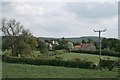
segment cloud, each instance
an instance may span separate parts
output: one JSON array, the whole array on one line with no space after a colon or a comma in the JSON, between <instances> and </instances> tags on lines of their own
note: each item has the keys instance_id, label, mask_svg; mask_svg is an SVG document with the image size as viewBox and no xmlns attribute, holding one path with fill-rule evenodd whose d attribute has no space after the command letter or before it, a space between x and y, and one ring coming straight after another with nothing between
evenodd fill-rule
<instances>
[{"instance_id":1,"label":"cloud","mask_svg":"<svg viewBox=\"0 0 120 80\"><path fill-rule=\"evenodd\" d=\"M79 3L68 3L66 7L66 11L67 10L72 13L73 13L79 18L99 18L108 17L115 16L117 12L118 8L117 10L117 2L115 6L115 4L107 3L109 2L105 3L95 2L84 3L86 2L81 3L77 2Z\"/></svg>"},{"instance_id":2,"label":"cloud","mask_svg":"<svg viewBox=\"0 0 120 80\"><path fill-rule=\"evenodd\" d=\"M11 19L13 18L20 22L26 27L24 28L29 28L34 35L37 36L44 36L63 37L78 36L78 37L86 35L96 36L99 35L95 33L94 34L93 29L102 29L107 28L107 30L105 34L104 32L104 36L109 37L117 37L117 16L117 5L114 5L117 3L95 3L91 2L87 3L79 2L75 3L63 2L36 2L30 3L32 2L23 2L11 3L7 2L9 3L3 3L2 9L3 17L9 18ZM111 32L112 30L112 34Z\"/></svg>"},{"instance_id":3,"label":"cloud","mask_svg":"<svg viewBox=\"0 0 120 80\"><path fill-rule=\"evenodd\" d=\"M118 2L120 0L2 0L2 2Z\"/></svg>"},{"instance_id":4,"label":"cloud","mask_svg":"<svg viewBox=\"0 0 120 80\"><path fill-rule=\"evenodd\" d=\"M36 15L40 15L44 14L44 9L40 6L30 6L29 4L25 3L12 3L11 6L14 7L15 11L17 11L19 14L24 15L30 15L35 16Z\"/></svg>"}]
</instances>

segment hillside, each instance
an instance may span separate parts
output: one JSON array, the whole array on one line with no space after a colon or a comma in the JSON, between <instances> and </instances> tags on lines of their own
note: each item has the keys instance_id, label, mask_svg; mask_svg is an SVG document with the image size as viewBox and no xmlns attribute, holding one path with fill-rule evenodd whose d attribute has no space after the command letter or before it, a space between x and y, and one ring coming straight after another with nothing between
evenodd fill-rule
<instances>
[{"instance_id":1,"label":"hillside","mask_svg":"<svg viewBox=\"0 0 120 80\"><path fill-rule=\"evenodd\" d=\"M87 41L89 38L95 41L95 42L99 42L99 37L95 36L85 36L81 37L75 37L65 38L66 40L74 42L81 42L83 40ZM45 40L49 40L58 39L62 39L60 38L53 38L43 37L39 37L39 39L44 41ZM101 41L103 38L104 37L101 37Z\"/></svg>"}]
</instances>

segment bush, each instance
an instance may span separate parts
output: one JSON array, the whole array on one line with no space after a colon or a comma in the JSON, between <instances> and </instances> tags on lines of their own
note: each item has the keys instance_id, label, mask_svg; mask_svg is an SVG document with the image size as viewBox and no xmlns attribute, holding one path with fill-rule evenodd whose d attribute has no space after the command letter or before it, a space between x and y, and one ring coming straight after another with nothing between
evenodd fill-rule
<instances>
[{"instance_id":1,"label":"bush","mask_svg":"<svg viewBox=\"0 0 120 80\"><path fill-rule=\"evenodd\" d=\"M112 56L116 57L120 57L120 52L115 52L104 50L101 51L102 54L101 55ZM92 54L94 54L99 55L99 50L93 51L81 50L76 50L71 52L81 53Z\"/></svg>"},{"instance_id":2,"label":"bush","mask_svg":"<svg viewBox=\"0 0 120 80\"><path fill-rule=\"evenodd\" d=\"M17 54L20 54L22 56L27 56L31 55L32 52L29 44L24 43L26 42L20 41L22 42L19 42L15 45L17 46L16 49Z\"/></svg>"},{"instance_id":3,"label":"bush","mask_svg":"<svg viewBox=\"0 0 120 80\"><path fill-rule=\"evenodd\" d=\"M58 58L56 55L55 59L58 60L63 60L63 58L58 56Z\"/></svg>"},{"instance_id":4,"label":"bush","mask_svg":"<svg viewBox=\"0 0 120 80\"><path fill-rule=\"evenodd\" d=\"M58 55L64 53L64 50L55 50L57 51L50 52L49 51L48 56L53 56Z\"/></svg>"},{"instance_id":5,"label":"bush","mask_svg":"<svg viewBox=\"0 0 120 80\"><path fill-rule=\"evenodd\" d=\"M16 57L17 58L13 57L10 57L4 56L2 57L3 61L11 63L21 63L35 65L43 65L56 66L70 67L75 68L83 68L92 69L94 64L93 62L85 61L79 60L81 61L68 61L57 59L50 60L40 59L24 58L20 58Z\"/></svg>"},{"instance_id":6,"label":"bush","mask_svg":"<svg viewBox=\"0 0 120 80\"><path fill-rule=\"evenodd\" d=\"M111 60L107 59L109 60L105 60L101 59L101 61L99 63L100 68L108 68L108 70L111 70L115 67L113 65L115 61Z\"/></svg>"}]
</instances>

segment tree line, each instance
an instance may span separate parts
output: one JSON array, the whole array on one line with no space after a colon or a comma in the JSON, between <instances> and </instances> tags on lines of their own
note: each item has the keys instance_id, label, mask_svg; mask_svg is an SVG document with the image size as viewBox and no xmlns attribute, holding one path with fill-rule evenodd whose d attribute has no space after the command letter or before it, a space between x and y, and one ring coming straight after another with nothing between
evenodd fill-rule
<instances>
[{"instance_id":1,"label":"tree line","mask_svg":"<svg viewBox=\"0 0 120 80\"><path fill-rule=\"evenodd\" d=\"M31 54L33 50L37 50L41 52L42 53L48 53L48 52L50 49L48 44L52 44L53 45L52 48L54 50L59 50L64 49L70 51L71 51L73 46L79 44L79 42L77 43L72 42L68 41L65 38L59 39L54 40L57 41L59 45L53 44L52 41L48 40L43 41L36 37L32 35L32 34L29 29L25 29L23 25L22 26L20 22L19 22L14 19L9 20L5 18L3 18L1 22L1 26L0 30L1 30L3 34L2 39L2 50L6 50L7 49L11 50L11 55L14 56L18 56L18 54L25 55L27 55L25 56L31 55ZM101 44L102 42L102 49L109 50L113 51L120 52L120 40L112 38L103 38ZM97 48L98 46L99 45L92 40L93 39L88 39L88 41L83 40L82 43L89 43L93 42Z\"/></svg>"}]
</instances>

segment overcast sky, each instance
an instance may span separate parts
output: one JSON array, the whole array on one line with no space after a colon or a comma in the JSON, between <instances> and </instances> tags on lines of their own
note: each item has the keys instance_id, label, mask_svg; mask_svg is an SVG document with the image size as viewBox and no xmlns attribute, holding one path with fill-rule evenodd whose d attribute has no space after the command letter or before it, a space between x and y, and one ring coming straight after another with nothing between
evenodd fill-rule
<instances>
[{"instance_id":1,"label":"overcast sky","mask_svg":"<svg viewBox=\"0 0 120 80\"><path fill-rule=\"evenodd\" d=\"M17 19L15 20L22 22L20 23L24 25L25 28L31 29L30 30L35 36L54 37L73 37L90 36L96 36L99 34L94 32L93 33L93 29L106 29L108 30L104 33L102 33L102 36L107 37L111 37L118 38L118 3L116 2L4 2L0 5L2 5L2 16L9 19Z\"/></svg>"}]
</instances>

